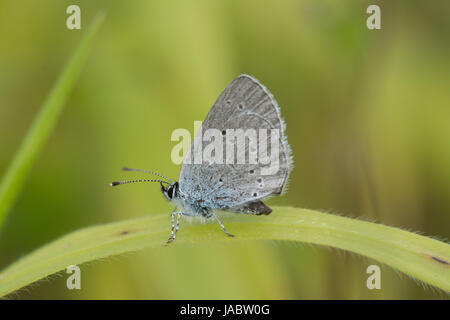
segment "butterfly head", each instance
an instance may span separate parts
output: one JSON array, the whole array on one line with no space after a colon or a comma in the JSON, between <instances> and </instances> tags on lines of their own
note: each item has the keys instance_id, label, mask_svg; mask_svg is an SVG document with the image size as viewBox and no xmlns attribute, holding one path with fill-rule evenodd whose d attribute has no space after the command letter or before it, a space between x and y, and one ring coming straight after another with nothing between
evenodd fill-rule
<instances>
[{"instance_id":1,"label":"butterfly head","mask_svg":"<svg viewBox=\"0 0 450 320\"><path fill-rule=\"evenodd\" d=\"M166 187L162 182L161 185L161 190L163 194L168 201L171 201L179 196L178 195L179 186L178 182L176 182Z\"/></svg>"}]
</instances>

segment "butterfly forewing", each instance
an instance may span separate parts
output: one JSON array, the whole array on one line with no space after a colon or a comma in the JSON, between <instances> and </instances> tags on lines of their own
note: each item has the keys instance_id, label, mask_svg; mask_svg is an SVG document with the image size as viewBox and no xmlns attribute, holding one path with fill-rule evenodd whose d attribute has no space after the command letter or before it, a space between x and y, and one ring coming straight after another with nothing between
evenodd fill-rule
<instances>
[{"instance_id":1,"label":"butterfly forewing","mask_svg":"<svg viewBox=\"0 0 450 320\"><path fill-rule=\"evenodd\" d=\"M284 132L284 124L277 104L268 90L255 79L247 75L241 75L232 81L222 92L210 110L197 134L204 134L209 129L217 129L223 136L223 161L219 163L210 163L203 161L199 163L194 163L194 154L203 151L212 142L209 140L200 142L202 149L194 148L194 141L183 162L180 174L180 191L196 201L201 201L207 207L224 209L242 207L242 204L280 194L287 182L291 164L290 148L287 142ZM263 175L261 169L268 164L261 164L257 155L257 163L249 163L249 140L245 144L246 163L237 163L237 149L243 145L237 146L234 139L229 139L228 143L234 143L234 157L232 161L227 161L227 134L232 130L241 129L245 132L249 129L254 129L258 133L257 148L250 147L252 152L258 152L260 144L267 144L271 137L269 129L278 129L279 160L277 173ZM267 140L258 134L260 129L267 130Z\"/></svg>"}]
</instances>

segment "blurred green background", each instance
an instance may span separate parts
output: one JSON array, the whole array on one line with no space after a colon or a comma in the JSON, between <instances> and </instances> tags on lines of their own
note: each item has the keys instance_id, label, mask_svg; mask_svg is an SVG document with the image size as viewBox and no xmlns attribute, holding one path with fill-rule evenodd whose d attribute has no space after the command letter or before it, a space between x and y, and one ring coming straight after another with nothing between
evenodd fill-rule
<instances>
[{"instance_id":1,"label":"blurred green background","mask_svg":"<svg viewBox=\"0 0 450 320\"><path fill-rule=\"evenodd\" d=\"M171 206L165 201L156 185L138 184L116 189L108 188L109 181L143 175L121 172L123 165L158 171L176 180L180 168L171 162L170 153L175 143L170 141L171 132L178 127L193 130L193 120L203 120L221 90L236 76L244 72L255 76L275 95L287 124L287 132L294 154L295 165L287 195L269 200L270 205L285 205L323 210L422 232L444 240L450 236L450 1L334 1L330 0L164 1L120 1L0 0L0 176L5 171L44 99L96 14L103 9L107 16L86 64L55 131L39 157L0 234L0 269L36 248L71 231L88 226L162 212L168 212L167 226L169 235ZM283 242L238 243L232 244L171 246L108 259L82 266L82 290L68 291L65 285L67 275L61 273L15 294L11 298L44 299L148 299L374 299L447 298L444 294L421 284L387 267L382 267L382 290L367 290L366 267L377 262L335 249ZM366 9L371 3L381 6L382 30L366 29ZM72 4L81 6L82 30L66 29L66 7Z\"/></svg>"}]
</instances>

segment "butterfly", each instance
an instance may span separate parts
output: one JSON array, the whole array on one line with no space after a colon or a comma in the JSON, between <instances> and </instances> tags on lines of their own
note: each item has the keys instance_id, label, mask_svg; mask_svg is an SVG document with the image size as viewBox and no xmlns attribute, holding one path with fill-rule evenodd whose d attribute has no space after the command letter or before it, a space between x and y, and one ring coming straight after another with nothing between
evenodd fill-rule
<instances>
[{"instance_id":1,"label":"butterfly","mask_svg":"<svg viewBox=\"0 0 450 320\"><path fill-rule=\"evenodd\" d=\"M167 200L174 204L174 210L171 215L172 225L170 236L167 243L173 242L178 231L181 216L201 216L205 218L213 217L228 236L234 236L225 229L215 212L219 210L244 214L267 215L272 212L271 208L262 202L262 199L282 194L285 190L293 164L292 153L285 134L285 124L280 114L280 109L270 92L257 80L249 75L243 74L234 79L222 92L211 108L185 156L178 181L174 181L156 172L125 167L124 171L136 171L148 173L156 176L160 179L111 182L111 187L132 182L156 182L160 183L162 193ZM193 160L199 149L204 151L211 142L200 137L209 132L215 132L215 141L221 133L227 147L233 143L231 151L242 150L233 153L233 158L222 159L222 162L203 162L199 163ZM276 171L268 174L265 166L260 162L235 162L239 155L257 154L270 139L271 145L271 151L277 151L274 159L277 165ZM260 131L268 130L273 133L270 138L261 134L255 145L255 139L249 142L246 136L236 144L237 139L234 135L229 139L228 132L250 133ZM196 141L200 143L200 148L196 147ZM221 149L214 149L216 154Z\"/></svg>"}]
</instances>

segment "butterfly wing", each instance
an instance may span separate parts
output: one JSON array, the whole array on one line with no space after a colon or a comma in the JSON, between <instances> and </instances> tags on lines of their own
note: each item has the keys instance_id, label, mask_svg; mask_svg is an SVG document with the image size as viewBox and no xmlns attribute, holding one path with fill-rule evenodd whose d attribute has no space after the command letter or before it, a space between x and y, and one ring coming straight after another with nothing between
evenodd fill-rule
<instances>
[{"instance_id":1,"label":"butterfly wing","mask_svg":"<svg viewBox=\"0 0 450 320\"><path fill-rule=\"evenodd\" d=\"M252 204L249 208L244 204L252 202L259 203L259 199L281 194L285 188L292 165L291 151L284 133L285 128L278 105L266 88L253 77L246 75L240 75L231 82L222 92L208 113L195 139L198 139L201 132L202 136L209 129L217 129L223 134L230 129L278 129L279 161L278 171L270 175L261 175L262 166L258 161L255 165L247 162L244 164L226 163L226 153L224 148L223 162L210 164L203 162L199 164L194 162L194 154L199 150L194 148L195 140L192 144L184 159L180 174L180 191L195 201L200 201L207 207L213 208L226 209L231 211L252 213L259 208L266 213L269 209ZM200 141L203 151L211 141ZM266 140L259 140L257 144L267 143L271 138L269 133ZM249 144L245 142L245 155L249 155ZM224 146L226 144L226 140L224 135Z\"/></svg>"},{"instance_id":2,"label":"butterfly wing","mask_svg":"<svg viewBox=\"0 0 450 320\"><path fill-rule=\"evenodd\" d=\"M272 209L259 200L255 200L257 201L252 201L227 209L229 211L239 213L243 213L260 215L262 214L267 215L271 213Z\"/></svg>"}]
</instances>

